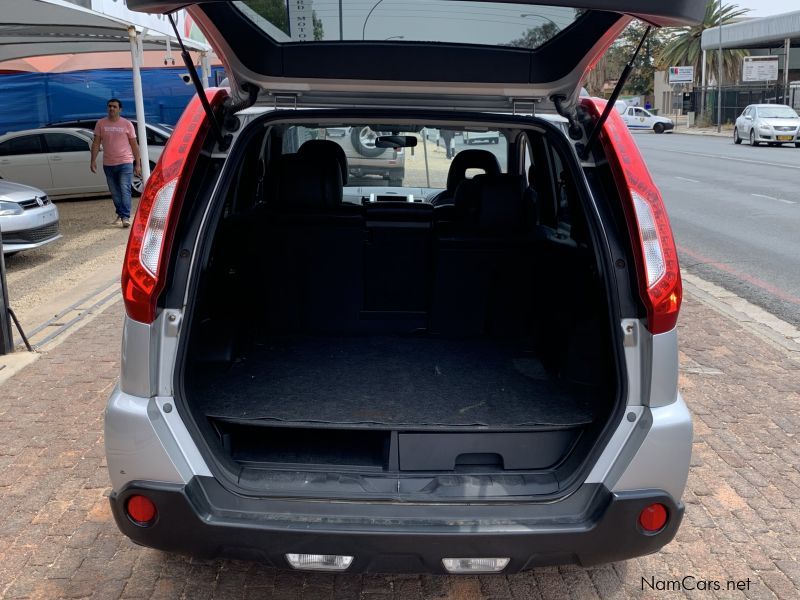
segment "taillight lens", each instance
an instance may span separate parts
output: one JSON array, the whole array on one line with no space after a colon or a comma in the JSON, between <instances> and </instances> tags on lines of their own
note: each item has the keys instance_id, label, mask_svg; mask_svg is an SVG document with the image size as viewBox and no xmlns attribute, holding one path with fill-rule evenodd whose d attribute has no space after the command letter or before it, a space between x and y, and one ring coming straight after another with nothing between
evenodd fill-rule
<instances>
[{"instance_id":1,"label":"taillight lens","mask_svg":"<svg viewBox=\"0 0 800 600\"><path fill-rule=\"evenodd\" d=\"M164 287L166 279L166 265L177 220L185 194L187 185L210 125L199 99L196 95L185 110L168 141L160 158L149 179L141 197L128 242L121 279L124 302L128 316L136 321L151 323L155 320L157 300ZM220 88L206 90L207 97L213 108L217 106L227 97L227 91Z\"/></svg>"},{"instance_id":2,"label":"taillight lens","mask_svg":"<svg viewBox=\"0 0 800 600\"><path fill-rule=\"evenodd\" d=\"M612 169L617 187L624 201L624 208L630 232L635 245L634 251L640 295L648 313L648 329L655 334L667 332L675 327L682 299L682 288L678 258L671 228L660 192L653 181L629 130L618 113L613 110L604 126L600 139L606 156ZM606 106L606 101L593 98L582 98L581 102L596 120Z\"/></svg>"}]
</instances>

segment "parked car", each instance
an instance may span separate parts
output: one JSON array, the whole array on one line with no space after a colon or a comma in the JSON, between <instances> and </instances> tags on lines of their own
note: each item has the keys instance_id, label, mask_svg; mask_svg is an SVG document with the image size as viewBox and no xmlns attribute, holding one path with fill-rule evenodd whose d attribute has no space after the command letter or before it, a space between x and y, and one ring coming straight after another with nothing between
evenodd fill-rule
<instances>
[{"instance_id":1,"label":"parked car","mask_svg":"<svg viewBox=\"0 0 800 600\"><path fill-rule=\"evenodd\" d=\"M42 189L52 198L82 197L109 194L104 171L100 167L95 174L89 170L93 132L87 129L59 127L17 131L0 136L0 178L9 179ZM151 168L155 165L164 147L154 146L149 152ZM142 189L141 180L135 177L132 186L132 194L139 195ZM98 164L102 164L102 148L98 156Z\"/></svg>"},{"instance_id":2,"label":"parked car","mask_svg":"<svg viewBox=\"0 0 800 600\"><path fill-rule=\"evenodd\" d=\"M57 208L42 190L5 180L0 180L0 234L2 238L2 249L4 254L13 254L20 251L34 249L56 241L62 237L59 231L59 216Z\"/></svg>"},{"instance_id":3,"label":"parked car","mask_svg":"<svg viewBox=\"0 0 800 600\"><path fill-rule=\"evenodd\" d=\"M639 130L651 130L658 134L670 132L674 129L674 122L668 118L655 115L643 108L635 106L629 106L621 113L624 121L630 129Z\"/></svg>"},{"instance_id":4,"label":"parked car","mask_svg":"<svg viewBox=\"0 0 800 600\"><path fill-rule=\"evenodd\" d=\"M498 131L485 130L487 131L463 131L463 140L465 144L470 145L476 143L483 143L498 144L500 140L500 135Z\"/></svg>"},{"instance_id":5,"label":"parked car","mask_svg":"<svg viewBox=\"0 0 800 600\"><path fill-rule=\"evenodd\" d=\"M787 143L794 143L796 148L800 148L800 117L794 109L787 105L775 104L755 104L746 107L742 113L736 120L734 131L734 144L741 144L743 139L748 139L751 146L756 146L763 142L773 146L777 146Z\"/></svg>"},{"instance_id":6,"label":"parked car","mask_svg":"<svg viewBox=\"0 0 800 600\"><path fill-rule=\"evenodd\" d=\"M150 159L150 164L151 172L154 167L163 150L164 147L172 132L172 127L165 124L147 122L145 125L148 147L148 152ZM98 118L86 118L80 119L50 123L45 127L68 128L82 128L93 132ZM132 195L140 197L143 186L142 178L134 175L132 183ZM132 123L136 131L138 140L138 123L136 119L129 119Z\"/></svg>"},{"instance_id":7,"label":"parked car","mask_svg":"<svg viewBox=\"0 0 800 600\"><path fill-rule=\"evenodd\" d=\"M612 562L657 551L678 532L692 446L691 416L678 390L677 323L682 293L677 251L662 200L626 125L615 110L601 123L604 101L579 96L580 81L634 16L657 26L696 23L705 15L705 1L600 0L584 11L554 0L547 17L562 29L535 50L507 44L530 29L530 21L506 19L495 43L476 37L470 24L487 6L482 1L450 10L439 40L432 40L423 4L405 30L391 11L375 10L356 40L280 41L269 34L280 29L245 3L127 0L129 9L157 12L186 8L225 62L231 88L203 90L213 112L191 100L141 198L121 274L125 316L120 382L107 401L105 433L111 509L120 531L141 545L208 558L226 556L262 561L276 567L334 572L510 573L546 564ZM509 144L502 163L487 149L464 148L449 162L446 186L342 189L349 166L340 145L318 138L287 149L292 131L365 127L376 133L375 147L413 147L420 132L443 128L455 131L497 130ZM412 166L426 182L428 140L424 133ZM567 119L567 128L539 115L557 112ZM388 22L403 40L383 40ZM450 203L431 204L443 191L453 191Z\"/></svg>"}]
</instances>

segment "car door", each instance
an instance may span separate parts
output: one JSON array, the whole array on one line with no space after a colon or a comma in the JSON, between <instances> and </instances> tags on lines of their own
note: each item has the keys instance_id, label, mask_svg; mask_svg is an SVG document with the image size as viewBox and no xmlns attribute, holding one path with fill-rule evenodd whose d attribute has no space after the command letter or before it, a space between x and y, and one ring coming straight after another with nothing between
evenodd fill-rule
<instances>
[{"instance_id":1,"label":"car door","mask_svg":"<svg viewBox=\"0 0 800 600\"><path fill-rule=\"evenodd\" d=\"M754 111L752 107L747 107L743 112L739 119L737 119L737 127L741 137L749 137L749 132L752 126L753 116Z\"/></svg>"},{"instance_id":2,"label":"car door","mask_svg":"<svg viewBox=\"0 0 800 600\"><path fill-rule=\"evenodd\" d=\"M54 193L59 194L70 194L95 193L107 191L107 186L104 174L100 168L97 173L92 173L89 167L91 154L91 142L87 139L72 132L47 132L43 134L47 150L47 155L52 176ZM102 158L97 162L101 164Z\"/></svg>"},{"instance_id":3,"label":"car door","mask_svg":"<svg viewBox=\"0 0 800 600\"><path fill-rule=\"evenodd\" d=\"M53 186L51 172L42 135L38 133L33 133L12 137L0 143L0 178L32 186L41 189L47 193L51 192Z\"/></svg>"}]
</instances>

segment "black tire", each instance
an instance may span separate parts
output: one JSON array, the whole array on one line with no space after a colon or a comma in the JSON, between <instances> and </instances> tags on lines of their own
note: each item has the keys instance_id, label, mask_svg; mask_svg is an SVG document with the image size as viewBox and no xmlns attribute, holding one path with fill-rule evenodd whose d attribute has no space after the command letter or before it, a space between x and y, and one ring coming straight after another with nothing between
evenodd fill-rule
<instances>
[{"instance_id":1,"label":"black tire","mask_svg":"<svg viewBox=\"0 0 800 600\"><path fill-rule=\"evenodd\" d=\"M749 137L749 142L751 146L757 146L761 143L755 140L755 137L754 130L751 129Z\"/></svg>"},{"instance_id":2,"label":"black tire","mask_svg":"<svg viewBox=\"0 0 800 600\"><path fill-rule=\"evenodd\" d=\"M795 148L800 148L800 143L795 143L794 146L795 144Z\"/></svg>"},{"instance_id":3,"label":"black tire","mask_svg":"<svg viewBox=\"0 0 800 600\"><path fill-rule=\"evenodd\" d=\"M374 146L377 133L365 125L361 127L354 127L351 133L351 143L354 149L361 155L368 158L373 158L381 156L386 152L387 148L378 148Z\"/></svg>"},{"instance_id":4,"label":"black tire","mask_svg":"<svg viewBox=\"0 0 800 600\"><path fill-rule=\"evenodd\" d=\"M138 177L134 174L132 181L131 190L131 196L138 198L142 196L143 187L142 178ZM152 162L150 162L150 172L152 172L156 165Z\"/></svg>"},{"instance_id":5,"label":"black tire","mask_svg":"<svg viewBox=\"0 0 800 600\"><path fill-rule=\"evenodd\" d=\"M663 134L665 130L664 124L660 123L656 123L653 128L654 132L657 134Z\"/></svg>"},{"instance_id":6,"label":"black tire","mask_svg":"<svg viewBox=\"0 0 800 600\"><path fill-rule=\"evenodd\" d=\"M734 128L734 134L733 132L734 140L734 144L741 144L743 140L739 137L738 132L738 128Z\"/></svg>"}]
</instances>

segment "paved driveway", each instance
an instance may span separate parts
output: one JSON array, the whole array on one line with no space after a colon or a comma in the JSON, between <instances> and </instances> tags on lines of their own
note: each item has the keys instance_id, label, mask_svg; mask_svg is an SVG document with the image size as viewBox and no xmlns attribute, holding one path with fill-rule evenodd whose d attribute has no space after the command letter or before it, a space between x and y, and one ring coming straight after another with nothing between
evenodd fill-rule
<instances>
[{"instance_id":1,"label":"paved driveway","mask_svg":"<svg viewBox=\"0 0 800 600\"><path fill-rule=\"evenodd\" d=\"M686 495L687 515L676 540L655 556L588 569L569 567L541 569L517 575L475 577L306 575L277 571L254 564L232 561L198 561L137 547L117 532L106 501L109 485L103 453L103 409L118 372L122 304L118 302L0 387L0 596L11 598L141 598L403 599L432 598L473 599L570 598L800 598L800 467L797 438L800 398L800 366L788 352L770 344L689 297L680 320L682 390L696 418L693 464Z\"/></svg>"}]
</instances>

